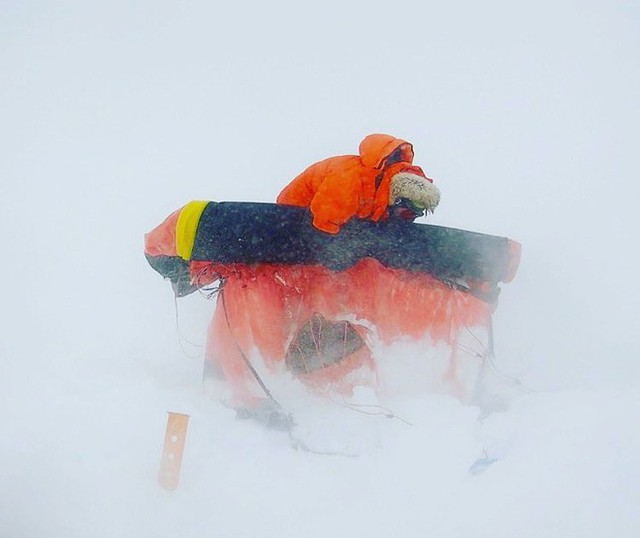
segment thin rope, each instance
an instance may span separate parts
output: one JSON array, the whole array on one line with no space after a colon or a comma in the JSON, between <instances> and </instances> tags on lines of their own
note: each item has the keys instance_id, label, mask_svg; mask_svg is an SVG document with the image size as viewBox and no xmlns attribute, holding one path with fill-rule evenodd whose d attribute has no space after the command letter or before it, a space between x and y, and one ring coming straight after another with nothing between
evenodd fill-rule
<instances>
[{"instance_id":1,"label":"thin rope","mask_svg":"<svg viewBox=\"0 0 640 538\"><path fill-rule=\"evenodd\" d=\"M453 346L454 345L460 349L463 352L475 358L478 358L483 359L486 357L486 353L481 353L473 348L459 342L454 342Z\"/></svg>"},{"instance_id":2,"label":"thin rope","mask_svg":"<svg viewBox=\"0 0 640 538\"><path fill-rule=\"evenodd\" d=\"M204 345L195 343L191 341L186 337L182 333L180 328L179 313L178 304L176 295L174 295L174 299L175 321L177 337L179 345L182 352L186 357L191 359L195 359L199 358L199 355L193 355L188 352L183 345L183 341L195 347L202 348L206 347Z\"/></svg>"},{"instance_id":3,"label":"thin rope","mask_svg":"<svg viewBox=\"0 0 640 538\"><path fill-rule=\"evenodd\" d=\"M358 404L346 402L343 397L343 402L335 401L328 392L327 396L331 402L340 407L342 407L358 413L370 416L378 416L390 419L396 419L410 426L414 426L414 424L403 418L398 415L389 408L375 404ZM379 412L374 412L363 410L366 408L379 410Z\"/></svg>"},{"instance_id":4,"label":"thin rope","mask_svg":"<svg viewBox=\"0 0 640 538\"><path fill-rule=\"evenodd\" d=\"M500 377L527 392L532 393L541 392L531 388L522 383L519 379L503 372L497 365L495 361L494 334L492 317L489 317L488 328L488 333L489 331L487 350L484 358L487 360L492 370ZM472 335L471 331L469 331Z\"/></svg>"},{"instance_id":5,"label":"thin rope","mask_svg":"<svg viewBox=\"0 0 640 538\"><path fill-rule=\"evenodd\" d=\"M218 287L219 296L221 299L224 316L231 336L237 349L241 356L245 364L254 378L258 383L268 398L278 409L282 410L282 407L265 384L245 354L235 337L229 319L226 306L224 290L224 283Z\"/></svg>"},{"instance_id":6,"label":"thin rope","mask_svg":"<svg viewBox=\"0 0 640 538\"><path fill-rule=\"evenodd\" d=\"M191 354L184 348L183 341L194 347L203 349L206 345L196 343L192 341L184 335L180 327L179 309L177 300L178 296L174 294L174 302L175 324L179 347L184 355L189 358L192 359L200 358L200 356ZM200 282L201 277L207 272L203 270L198 273L194 279L198 292L207 299L211 299L213 297L220 291L222 284L222 279L218 274L218 278L213 282L220 281L219 286L206 287L201 285Z\"/></svg>"},{"instance_id":7,"label":"thin rope","mask_svg":"<svg viewBox=\"0 0 640 538\"><path fill-rule=\"evenodd\" d=\"M388 419L395 419L400 421L404 423L409 426L414 426L414 424L393 412L393 411L383 406L377 405L371 405L353 404L345 403L344 406L349 409L355 412L370 416L381 416ZM375 409L379 409L381 412L374 412L366 411L362 409L358 409L358 407L368 408Z\"/></svg>"},{"instance_id":8,"label":"thin rope","mask_svg":"<svg viewBox=\"0 0 640 538\"><path fill-rule=\"evenodd\" d=\"M468 333L481 347L483 352L481 356L485 357L488 354L493 352L492 333L492 329L490 329L489 340L488 344L486 346L483 341L465 324L464 327ZM488 325L491 326L492 322L491 318L489 315Z\"/></svg>"}]
</instances>

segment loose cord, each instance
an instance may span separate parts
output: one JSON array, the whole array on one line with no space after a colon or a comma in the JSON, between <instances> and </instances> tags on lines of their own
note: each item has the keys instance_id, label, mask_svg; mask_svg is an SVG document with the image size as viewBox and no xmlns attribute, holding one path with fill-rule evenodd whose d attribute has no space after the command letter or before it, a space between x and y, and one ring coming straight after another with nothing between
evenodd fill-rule
<instances>
[{"instance_id":1,"label":"loose cord","mask_svg":"<svg viewBox=\"0 0 640 538\"><path fill-rule=\"evenodd\" d=\"M343 400L343 403L337 402L330 398L333 403L337 405L358 413L370 416L378 416L390 419L396 419L404 423L409 426L414 426L414 424L398 415L388 408L384 406L372 404L361 404L349 403ZM368 411L364 409L378 410L378 412Z\"/></svg>"},{"instance_id":2,"label":"loose cord","mask_svg":"<svg viewBox=\"0 0 640 538\"><path fill-rule=\"evenodd\" d=\"M204 345L193 342L186 337L182 332L180 328L179 311L178 306L177 297L178 296L174 295L174 300L175 322L177 337L180 349L185 356L190 359L195 359L199 358L199 355L193 355L188 352L184 347L183 342L186 342L191 345L198 348L204 348Z\"/></svg>"},{"instance_id":3,"label":"loose cord","mask_svg":"<svg viewBox=\"0 0 640 538\"><path fill-rule=\"evenodd\" d=\"M224 283L218 287L218 293L222 303L223 311L228 328L235 345L245 364L254 378L260 386L267 397L278 409L282 410L282 407L265 384L249 360L239 344L233 333L226 306L224 290Z\"/></svg>"},{"instance_id":4,"label":"loose cord","mask_svg":"<svg viewBox=\"0 0 640 538\"><path fill-rule=\"evenodd\" d=\"M485 348L480 339L465 325L466 330L479 342L480 342L484 349L483 360L487 361L493 372L504 380L509 382L513 385L518 387L522 390L529 393L537 393L538 391L527 386L520 381L517 377L505 373L496 365L495 346L495 340L493 326L493 320L490 315L488 323L488 343Z\"/></svg>"}]
</instances>

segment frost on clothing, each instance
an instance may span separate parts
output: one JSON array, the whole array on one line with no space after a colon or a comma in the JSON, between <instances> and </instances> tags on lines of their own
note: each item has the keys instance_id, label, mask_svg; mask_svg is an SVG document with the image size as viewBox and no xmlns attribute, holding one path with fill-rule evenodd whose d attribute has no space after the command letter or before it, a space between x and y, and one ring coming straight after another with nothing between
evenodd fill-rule
<instances>
[{"instance_id":1,"label":"frost on clothing","mask_svg":"<svg viewBox=\"0 0 640 538\"><path fill-rule=\"evenodd\" d=\"M309 207L313 216L313 225L322 231L334 234L338 233L345 222L354 217L376 221L386 220L389 216L389 208L398 198L406 198L420 210L433 211L440 198L438 190L426 176L420 167L413 165L414 154L412 145L407 141L384 134L373 134L364 138L359 147L359 154L332 157L312 165L293 180L277 197L277 203L282 204ZM398 181L393 196L391 192L394 178L404 176L404 181Z\"/></svg>"}]
</instances>

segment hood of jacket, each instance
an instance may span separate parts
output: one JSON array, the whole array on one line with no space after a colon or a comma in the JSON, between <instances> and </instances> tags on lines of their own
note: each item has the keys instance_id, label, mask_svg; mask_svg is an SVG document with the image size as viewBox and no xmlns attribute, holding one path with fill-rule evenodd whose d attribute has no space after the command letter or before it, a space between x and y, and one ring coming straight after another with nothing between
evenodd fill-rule
<instances>
[{"instance_id":1,"label":"hood of jacket","mask_svg":"<svg viewBox=\"0 0 640 538\"><path fill-rule=\"evenodd\" d=\"M384 160L400 146L407 143L412 149L412 144L406 141L386 134L372 134L365 137L361 142L359 148L360 159L364 165L369 168L380 168ZM410 159L404 162L412 163L413 159L413 149L411 153Z\"/></svg>"}]
</instances>

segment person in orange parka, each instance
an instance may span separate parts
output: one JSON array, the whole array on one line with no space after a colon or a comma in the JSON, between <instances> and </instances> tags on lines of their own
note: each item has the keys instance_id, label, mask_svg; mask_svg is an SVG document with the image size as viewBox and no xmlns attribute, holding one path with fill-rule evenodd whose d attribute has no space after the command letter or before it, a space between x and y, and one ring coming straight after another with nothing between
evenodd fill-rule
<instances>
[{"instance_id":1,"label":"person in orange parka","mask_svg":"<svg viewBox=\"0 0 640 538\"><path fill-rule=\"evenodd\" d=\"M291 181L277 197L277 204L309 207L313 216L313 224L318 229L331 234L337 234L345 222L354 217L376 221L386 220L391 215L410 220L429 212L433 212L440 200L440 194L432 179L428 178L420 167L413 165L413 146L407 141L385 134L371 134L363 139L359 147L359 155L349 155L332 157L314 164Z\"/></svg>"}]
</instances>

